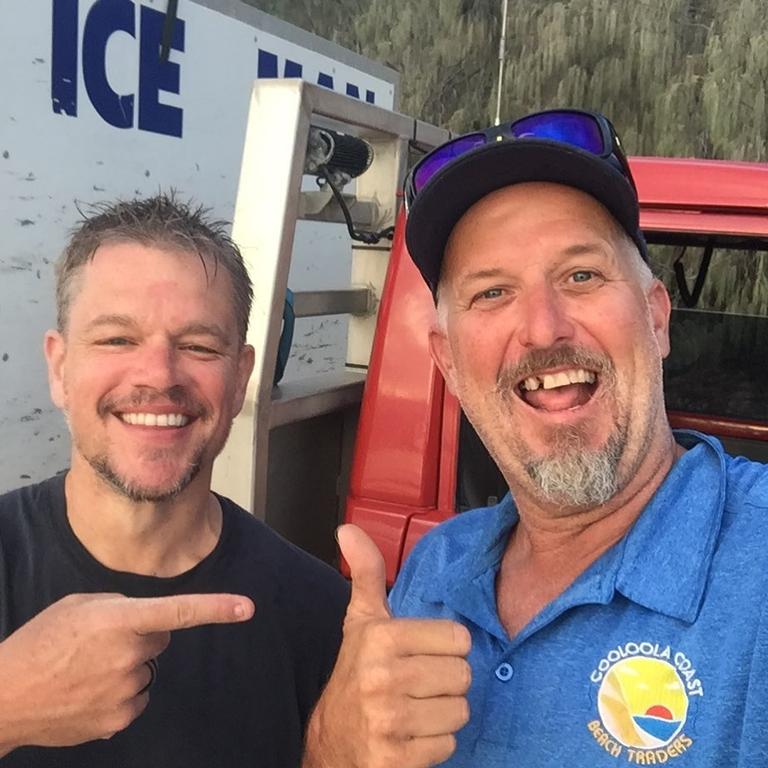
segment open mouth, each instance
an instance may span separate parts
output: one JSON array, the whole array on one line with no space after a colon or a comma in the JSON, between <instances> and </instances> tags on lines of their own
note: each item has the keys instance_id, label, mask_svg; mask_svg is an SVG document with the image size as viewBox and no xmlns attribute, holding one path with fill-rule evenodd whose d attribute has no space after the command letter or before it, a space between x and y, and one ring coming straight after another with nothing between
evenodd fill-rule
<instances>
[{"instance_id":1,"label":"open mouth","mask_svg":"<svg viewBox=\"0 0 768 768\"><path fill-rule=\"evenodd\" d=\"M595 371L579 368L572 368L550 373L543 373L523 378L515 387L516 393L528 405L537 409L551 412L575 409L588 403L594 395L599 384L598 375Z\"/></svg>"},{"instance_id":2,"label":"open mouth","mask_svg":"<svg viewBox=\"0 0 768 768\"><path fill-rule=\"evenodd\" d=\"M141 426L167 428L180 428L185 426L192 420L191 416L181 413L167 413L161 414L142 412L120 412L113 414L125 423L136 426Z\"/></svg>"}]
</instances>

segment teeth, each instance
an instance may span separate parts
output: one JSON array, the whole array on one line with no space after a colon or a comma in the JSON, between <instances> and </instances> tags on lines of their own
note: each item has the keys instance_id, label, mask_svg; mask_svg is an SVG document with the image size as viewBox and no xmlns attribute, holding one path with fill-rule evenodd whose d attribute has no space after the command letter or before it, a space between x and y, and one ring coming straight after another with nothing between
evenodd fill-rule
<instances>
[{"instance_id":1,"label":"teeth","mask_svg":"<svg viewBox=\"0 0 768 768\"><path fill-rule=\"evenodd\" d=\"M523 388L529 391L534 391L538 389L541 385L540 380L536 377L529 377L524 380L523 384Z\"/></svg>"},{"instance_id":2,"label":"teeth","mask_svg":"<svg viewBox=\"0 0 768 768\"><path fill-rule=\"evenodd\" d=\"M141 413L124 413L119 416L126 423L133 425L165 427L183 427L188 423L189 418L182 414L163 414Z\"/></svg>"},{"instance_id":3,"label":"teeth","mask_svg":"<svg viewBox=\"0 0 768 768\"><path fill-rule=\"evenodd\" d=\"M553 374L544 374L542 377L542 385L545 390L547 390L563 386L566 386L571 383L568 375L564 372Z\"/></svg>"},{"instance_id":4,"label":"teeth","mask_svg":"<svg viewBox=\"0 0 768 768\"><path fill-rule=\"evenodd\" d=\"M528 391L535 391L541 387L546 390L552 389L576 383L593 383L597 380L595 373L582 369L574 369L553 374L544 374L539 377L534 376L526 378L521 384L521 388Z\"/></svg>"}]
</instances>

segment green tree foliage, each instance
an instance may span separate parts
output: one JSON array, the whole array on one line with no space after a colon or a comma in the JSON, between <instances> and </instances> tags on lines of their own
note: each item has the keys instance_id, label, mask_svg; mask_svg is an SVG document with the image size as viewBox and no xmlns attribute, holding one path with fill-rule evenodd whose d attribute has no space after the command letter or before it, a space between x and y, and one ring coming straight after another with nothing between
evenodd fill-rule
<instances>
[{"instance_id":1,"label":"green tree foliage","mask_svg":"<svg viewBox=\"0 0 768 768\"><path fill-rule=\"evenodd\" d=\"M612 117L631 153L761 160L768 160L768 14L763 0L510 0L502 114L511 118L539 108L574 106L598 109ZM459 131L491 123L495 106L501 0L248 0L260 8L390 66L402 73L400 110Z\"/></svg>"},{"instance_id":2,"label":"green tree foliage","mask_svg":"<svg viewBox=\"0 0 768 768\"><path fill-rule=\"evenodd\" d=\"M711 156L750 160L768 160L768 115L766 107L766 93L768 87L768 7L763 0L740 0L737 8L731 10L724 7L719 22L708 37L705 50L707 70L702 87L702 101L705 119L704 130L711 140Z\"/></svg>"},{"instance_id":3,"label":"green tree foliage","mask_svg":"<svg viewBox=\"0 0 768 768\"><path fill-rule=\"evenodd\" d=\"M370 0L243 0L248 4L329 40L338 42L346 47L356 49L355 40L349 33L357 18L364 14L370 4Z\"/></svg>"},{"instance_id":4,"label":"green tree foliage","mask_svg":"<svg viewBox=\"0 0 768 768\"><path fill-rule=\"evenodd\" d=\"M421 0L371 0L368 11L359 18L355 29L358 47L366 55L383 62L398 70L402 74L400 108L407 113L422 117L436 124L458 130L487 123L488 110L493 93L493 78L488 76L488 67L498 46L496 30L498 26L494 13L499 3L494 0L436 0L426 3Z\"/></svg>"}]
</instances>

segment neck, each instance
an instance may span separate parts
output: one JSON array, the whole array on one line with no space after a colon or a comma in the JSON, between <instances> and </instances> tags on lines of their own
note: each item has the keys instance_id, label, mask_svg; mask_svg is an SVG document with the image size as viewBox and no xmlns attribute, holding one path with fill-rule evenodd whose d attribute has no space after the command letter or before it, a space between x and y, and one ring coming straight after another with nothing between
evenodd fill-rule
<instances>
[{"instance_id":1,"label":"neck","mask_svg":"<svg viewBox=\"0 0 768 768\"><path fill-rule=\"evenodd\" d=\"M671 431L665 430L632 477L620 491L603 505L589 509L565 510L541 503L521 489L513 489L520 517L520 524L514 531L528 542L531 554L545 555L549 552L556 552L567 546L569 553L582 547L586 552L595 551L596 557L611 546L623 536L639 516L670 470L675 461L684 451L674 440Z\"/></svg>"},{"instance_id":2,"label":"neck","mask_svg":"<svg viewBox=\"0 0 768 768\"><path fill-rule=\"evenodd\" d=\"M627 485L609 501L597 508L569 512L539 503L522 489L512 488L519 514L519 522L512 531L502 561L496 584L499 615L510 636L515 634L548 603L558 596L588 567L627 533L661 484L683 449L675 444L671 431L667 429Z\"/></svg>"},{"instance_id":3,"label":"neck","mask_svg":"<svg viewBox=\"0 0 768 768\"><path fill-rule=\"evenodd\" d=\"M110 569L144 575L163 577L177 576L195 566L211 552L219 540L222 526L222 513L220 505L209 489L210 473L201 472L178 496L163 502L135 502L120 493L95 473L79 455L75 454L65 484L68 520L76 536L95 559Z\"/></svg>"}]
</instances>

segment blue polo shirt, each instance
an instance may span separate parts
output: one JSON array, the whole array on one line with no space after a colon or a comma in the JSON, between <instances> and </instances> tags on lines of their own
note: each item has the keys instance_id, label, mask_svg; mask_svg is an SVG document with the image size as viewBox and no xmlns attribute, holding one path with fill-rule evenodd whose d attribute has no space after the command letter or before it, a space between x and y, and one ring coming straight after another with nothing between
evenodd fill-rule
<instances>
[{"instance_id":1,"label":"blue polo shirt","mask_svg":"<svg viewBox=\"0 0 768 768\"><path fill-rule=\"evenodd\" d=\"M399 616L454 618L471 629L473 682L469 694L471 720L457 735L457 752L445 765L455 768L551 768L562 766L618 768L628 765L667 765L677 768L768 768L768 466L727 455L718 440L696 433L676 433L676 440L687 448L627 535L597 560L511 640L505 632L496 610L495 579L508 536L518 517L509 495L499 505L462 514L425 535L411 554L391 594L392 611Z\"/></svg>"}]
</instances>

